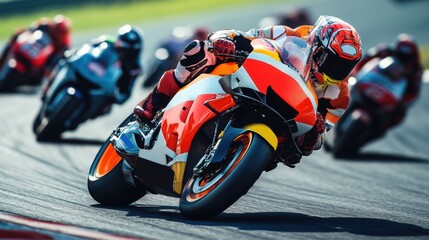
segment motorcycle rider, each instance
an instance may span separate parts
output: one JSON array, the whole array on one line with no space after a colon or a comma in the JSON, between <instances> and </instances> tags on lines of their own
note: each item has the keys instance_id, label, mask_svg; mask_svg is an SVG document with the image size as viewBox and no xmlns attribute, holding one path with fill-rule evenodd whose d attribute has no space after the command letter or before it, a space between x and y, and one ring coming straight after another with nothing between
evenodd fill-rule
<instances>
[{"instance_id":1,"label":"motorcycle rider","mask_svg":"<svg viewBox=\"0 0 429 240\"><path fill-rule=\"evenodd\" d=\"M19 35L26 31L34 32L40 30L47 33L51 38L53 42L54 47L54 51L51 57L49 58L45 67L44 74L47 75L58 61L60 59L63 57L63 53L71 47L71 31L72 21L68 18L62 15L57 15L52 19L44 17L38 20L33 22L29 28L22 28L17 30L10 38L0 57L0 66L3 66L5 60L10 51L11 47L17 39Z\"/></svg>"},{"instance_id":2,"label":"motorcycle rider","mask_svg":"<svg viewBox=\"0 0 429 240\"><path fill-rule=\"evenodd\" d=\"M118 53L122 70L122 74L117 83L118 91L119 93L116 97L116 102L120 104L124 103L130 96L136 79L142 73L141 58L141 54L143 47L143 32L140 28L136 26L132 26L127 24L123 26L118 29L116 39L114 42L114 46Z\"/></svg>"},{"instance_id":3,"label":"motorcycle rider","mask_svg":"<svg viewBox=\"0 0 429 240\"><path fill-rule=\"evenodd\" d=\"M320 16L314 25L303 25L294 29L283 25L273 26L262 29L252 29L247 32L243 32L236 30L224 30L215 32L209 35L207 40L203 41L193 40L184 50L183 56L175 69L166 71L150 94L135 106L134 113L144 121L152 120L156 112L165 107L173 96L184 86L202 73L208 73L221 63L235 61L233 56L238 50L251 51L250 41L256 38L264 38L281 41L288 36L300 37L308 42L312 49L310 57L311 71L309 78L315 88L319 100L317 120L312 130L300 137L297 141L304 155L309 155L314 150L320 149L322 142L322 135L325 130L325 122L329 129L336 123L348 105L350 95L347 81L347 77L362 56L361 43L360 38L355 29L348 23L338 18L330 16ZM291 167L300 161L301 156L296 156L281 160Z\"/></svg>"},{"instance_id":4,"label":"motorcycle rider","mask_svg":"<svg viewBox=\"0 0 429 240\"><path fill-rule=\"evenodd\" d=\"M125 102L130 97L135 81L142 71L140 55L143 47L143 33L141 29L136 26L132 26L127 24L120 27L117 31L116 37L109 35L102 35L95 39L89 44L93 47L96 47L102 44L106 44L108 48L113 48L118 53L119 59L118 63L121 67L122 73L117 82L117 93L114 100L116 103L121 104ZM54 77L50 77L48 82L44 88L43 92L45 93L48 89ZM106 106L105 113L109 112L111 105ZM76 49L66 53L66 55L72 55Z\"/></svg>"},{"instance_id":5,"label":"motorcycle rider","mask_svg":"<svg viewBox=\"0 0 429 240\"><path fill-rule=\"evenodd\" d=\"M403 97L400 102L395 111L395 117L385 126L383 126L377 130L380 130L371 137L374 138L380 138L386 131L388 129L399 124L404 120L407 111L416 100L420 92L421 88L423 71L424 71L420 58L417 42L413 36L405 33L402 33L397 35L395 39L391 44L383 43L369 49L362 59L353 70L351 75L355 75L360 70L371 60L379 57L380 59L391 56L397 58L403 65L405 72L405 77L408 83Z\"/></svg>"}]
</instances>

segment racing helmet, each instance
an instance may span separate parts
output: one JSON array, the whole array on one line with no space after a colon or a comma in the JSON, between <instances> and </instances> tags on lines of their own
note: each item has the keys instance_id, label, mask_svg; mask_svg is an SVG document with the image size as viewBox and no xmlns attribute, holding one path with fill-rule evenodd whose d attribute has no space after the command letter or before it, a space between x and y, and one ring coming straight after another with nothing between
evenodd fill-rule
<instances>
[{"instance_id":1,"label":"racing helmet","mask_svg":"<svg viewBox=\"0 0 429 240\"><path fill-rule=\"evenodd\" d=\"M64 45L68 47L71 45L71 37L70 30L71 32L72 21L68 18L62 15L56 15L53 19L51 24L50 25L50 33L53 38L54 36L54 40L61 45Z\"/></svg>"},{"instance_id":2,"label":"racing helmet","mask_svg":"<svg viewBox=\"0 0 429 240\"><path fill-rule=\"evenodd\" d=\"M143 47L143 33L138 27L129 25L128 24L119 28L117 32L117 38L115 44L116 49L117 49L120 56L121 60L126 62L130 61L133 63L138 64L140 60L140 53Z\"/></svg>"},{"instance_id":3,"label":"racing helmet","mask_svg":"<svg viewBox=\"0 0 429 240\"><path fill-rule=\"evenodd\" d=\"M53 19L53 27L55 32L59 34L68 34L70 31L72 23L70 19L62 15L56 15Z\"/></svg>"},{"instance_id":4,"label":"racing helmet","mask_svg":"<svg viewBox=\"0 0 429 240\"><path fill-rule=\"evenodd\" d=\"M333 85L345 79L360 60L362 56L362 46L360 38L355 29L348 23L336 17L328 16L320 16L314 26L309 35L308 41L312 49L312 72L316 77L319 83L326 86Z\"/></svg>"},{"instance_id":5,"label":"racing helmet","mask_svg":"<svg viewBox=\"0 0 429 240\"><path fill-rule=\"evenodd\" d=\"M410 34L400 33L396 38L396 40L394 44L394 47L396 55L401 62L405 65L414 65L418 63L420 58L417 43L413 36L409 35Z\"/></svg>"}]
</instances>

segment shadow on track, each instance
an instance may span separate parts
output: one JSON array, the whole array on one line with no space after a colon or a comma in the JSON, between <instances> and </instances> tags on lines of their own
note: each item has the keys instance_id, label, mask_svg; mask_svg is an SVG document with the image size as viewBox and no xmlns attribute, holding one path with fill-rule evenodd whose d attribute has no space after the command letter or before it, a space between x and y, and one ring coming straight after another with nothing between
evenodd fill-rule
<instances>
[{"instance_id":1,"label":"shadow on track","mask_svg":"<svg viewBox=\"0 0 429 240\"><path fill-rule=\"evenodd\" d=\"M3 95L36 95L40 93L41 89L41 87L39 86L19 86L15 89L10 91L0 89L0 94Z\"/></svg>"},{"instance_id":2,"label":"shadow on track","mask_svg":"<svg viewBox=\"0 0 429 240\"><path fill-rule=\"evenodd\" d=\"M390 237L423 236L429 236L429 230L420 226L406 223L401 223L389 220L373 218L345 217L317 217L298 213L282 212L239 213L223 213L209 221L196 221L185 219L180 213L178 207L170 206L150 206L139 204L126 207L106 207L99 205L94 205L92 207L112 209L127 212L127 216L133 217L163 219L170 221L185 223L190 225L205 226L226 226L246 230L257 230L287 232L291 233L296 232L301 233L310 232L328 233L343 232L347 232L352 234L369 236Z\"/></svg>"},{"instance_id":3,"label":"shadow on track","mask_svg":"<svg viewBox=\"0 0 429 240\"><path fill-rule=\"evenodd\" d=\"M214 220L223 225L233 225L241 229L251 230L254 229L260 229L272 231L297 232L346 232L359 235L372 236L392 237L403 236L429 236L429 230L413 224L403 223L383 219L371 218L345 217L319 217L306 215L297 213L277 212L266 212L264 213L225 214L218 215L220 216Z\"/></svg>"},{"instance_id":4,"label":"shadow on track","mask_svg":"<svg viewBox=\"0 0 429 240\"><path fill-rule=\"evenodd\" d=\"M382 153L372 152L365 152L363 153L359 153L355 155L337 158L337 160L360 161L382 162L397 162L416 163L429 163L429 159L425 159L416 157L407 156L395 154Z\"/></svg>"}]
</instances>

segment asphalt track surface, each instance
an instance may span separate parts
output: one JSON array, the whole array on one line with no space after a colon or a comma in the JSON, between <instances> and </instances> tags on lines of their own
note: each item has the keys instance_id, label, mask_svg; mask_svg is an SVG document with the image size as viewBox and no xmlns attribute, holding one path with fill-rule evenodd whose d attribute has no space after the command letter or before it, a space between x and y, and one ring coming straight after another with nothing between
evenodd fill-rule
<instances>
[{"instance_id":1,"label":"asphalt track surface","mask_svg":"<svg viewBox=\"0 0 429 240\"><path fill-rule=\"evenodd\" d=\"M101 144L109 134L129 113L134 105L147 94L147 90L140 88L142 82L137 82L132 98L123 105L114 107L111 114L82 124L76 131L63 134L63 141L52 143L37 143L31 129L31 124L40 106L39 94L32 91L0 95L0 214L15 215L76 226L93 231L147 239L378 239L429 239L429 135L429 87L424 83L420 98L410 111L404 123L391 131L382 139L364 148L360 156L354 159L335 159L323 149L303 159L297 168L293 169L283 166L262 175L251 190L223 213L211 221L190 221L181 216L178 207L178 199L156 195L148 195L129 207L111 208L99 205L89 195L86 187L87 175L91 163ZM367 48L379 42L390 41L400 32L413 33L421 43L429 43L429 28L428 1L412 1L405 4L386 0L374 1L348 1L319 1L308 5L313 16L324 14L335 15L347 20L357 28ZM212 29L233 28L244 30L256 26L261 18L292 8L298 5L254 6L238 8L221 13L212 12L185 18L173 18L140 24L145 32L146 46L143 58L146 62L158 40L165 36L175 25L196 24L197 19ZM78 33L75 37L76 46L101 33L114 33L114 29L100 29L99 32ZM54 235L55 239L81 239L73 236ZM3 221L0 229L12 227Z\"/></svg>"}]
</instances>

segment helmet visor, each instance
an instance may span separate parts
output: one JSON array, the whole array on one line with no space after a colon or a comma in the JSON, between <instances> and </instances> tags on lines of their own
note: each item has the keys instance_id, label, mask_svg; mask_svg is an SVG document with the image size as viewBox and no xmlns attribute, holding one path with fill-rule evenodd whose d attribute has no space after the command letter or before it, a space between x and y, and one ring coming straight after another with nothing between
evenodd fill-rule
<instances>
[{"instance_id":1,"label":"helmet visor","mask_svg":"<svg viewBox=\"0 0 429 240\"><path fill-rule=\"evenodd\" d=\"M315 61L318 66L318 70L323 76L324 80L326 84L330 83L334 84L340 81L345 79L350 73L355 66L359 60L350 60L342 58L330 51L324 50L319 54L315 54ZM316 55L321 55L319 56Z\"/></svg>"}]
</instances>

